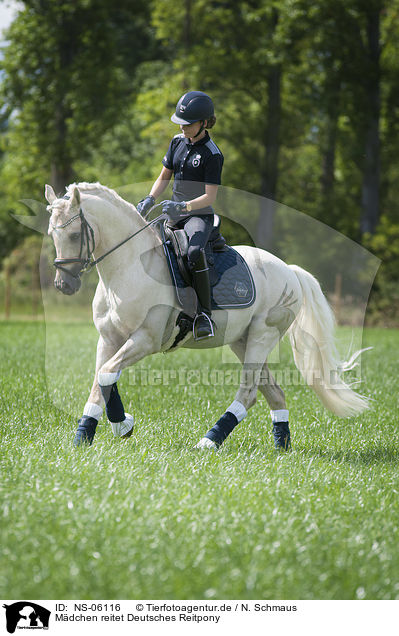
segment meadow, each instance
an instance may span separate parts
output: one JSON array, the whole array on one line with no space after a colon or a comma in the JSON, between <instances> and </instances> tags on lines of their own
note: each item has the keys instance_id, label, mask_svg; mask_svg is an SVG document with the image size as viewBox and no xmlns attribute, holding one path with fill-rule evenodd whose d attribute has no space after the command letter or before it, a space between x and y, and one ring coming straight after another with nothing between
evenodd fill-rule
<instances>
[{"instance_id":1,"label":"meadow","mask_svg":"<svg viewBox=\"0 0 399 636\"><path fill-rule=\"evenodd\" d=\"M119 384L127 412L135 414L136 429L129 441L116 440L103 417L92 448L73 449L72 442L76 421L87 398L94 368L96 333L89 323L43 325L42 321L0 322L1 408L1 543L0 594L1 598L80 599L399 599L399 555L397 533L399 523L398 344L397 330L364 330L363 345L375 347L363 355L361 392L373 398L371 409L355 419L338 419L323 408L312 391L302 384L285 386L292 430L292 452L280 455L273 448L269 410L262 396L217 454L201 454L192 447L232 401L237 387L226 382L207 383L210 368L237 370L232 358L226 364L221 351L192 352L187 350L171 355L158 355L141 362L136 374L124 373ZM283 346L278 368L294 369L289 346ZM179 382L176 372L184 369L185 382Z\"/></svg>"}]
</instances>

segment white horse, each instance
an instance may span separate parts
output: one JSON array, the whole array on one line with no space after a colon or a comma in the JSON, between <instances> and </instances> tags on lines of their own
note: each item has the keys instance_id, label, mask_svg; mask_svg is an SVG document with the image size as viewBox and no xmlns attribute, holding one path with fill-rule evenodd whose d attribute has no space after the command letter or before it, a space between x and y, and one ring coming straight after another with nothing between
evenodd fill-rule
<instances>
[{"instance_id":1,"label":"white horse","mask_svg":"<svg viewBox=\"0 0 399 636\"><path fill-rule=\"evenodd\" d=\"M138 214L136 208L110 189L97 183L70 184L64 197L57 198L52 187L47 185L45 191L50 216L49 231L57 250L55 286L65 294L73 294L80 288L80 275L89 262L97 264L99 280L93 303L93 321L99 333L95 375L91 391L76 433L75 444L92 443L96 427L105 407L114 435L124 437L132 435L134 416L125 413L116 384L122 370L151 354L169 351L179 332L176 319L181 310L177 301L158 232ZM290 443L288 413L284 393L269 371L267 358L282 336L288 331L296 366L323 403L331 412L342 417L355 415L368 407L368 400L351 389L341 377L342 372L350 368L356 355L348 362L340 361L334 342L334 317L317 280L309 273L293 264L289 266L265 250L239 245L236 250L244 257L251 271L256 289L256 301L247 308L212 311L212 316L216 326L215 337L196 342L190 333L177 345L194 349L229 345L243 365L240 385L232 403L219 420L198 443L196 447L216 450L255 403L258 389L262 392L270 407L276 448L287 449ZM134 233L134 238L122 243Z\"/></svg>"}]
</instances>

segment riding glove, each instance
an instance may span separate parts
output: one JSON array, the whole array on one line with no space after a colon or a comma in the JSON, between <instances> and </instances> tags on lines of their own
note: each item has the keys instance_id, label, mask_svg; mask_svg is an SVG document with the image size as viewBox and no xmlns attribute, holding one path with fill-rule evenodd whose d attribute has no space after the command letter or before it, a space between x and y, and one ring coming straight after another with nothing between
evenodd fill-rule
<instances>
[{"instance_id":1,"label":"riding glove","mask_svg":"<svg viewBox=\"0 0 399 636\"><path fill-rule=\"evenodd\" d=\"M153 196L152 195L148 195L137 204L137 211L138 211L140 215L144 216L145 213L155 204L155 200Z\"/></svg>"},{"instance_id":2,"label":"riding glove","mask_svg":"<svg viewBox=\"0 0 399 636\"><path fill-rule=\"evenodd\" d=\"M176 221L180 219L182 211L186 209L186 203L182 202L166 201L162 207L162 212L168 215L169 219L172 221Z\"/></svg>"}]
</instances>

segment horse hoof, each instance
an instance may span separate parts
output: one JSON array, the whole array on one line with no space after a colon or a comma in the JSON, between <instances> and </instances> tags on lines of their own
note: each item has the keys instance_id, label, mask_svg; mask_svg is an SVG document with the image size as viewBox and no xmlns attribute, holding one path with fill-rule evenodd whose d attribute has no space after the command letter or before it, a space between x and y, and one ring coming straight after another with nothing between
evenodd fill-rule
<instances>
[{"instance_id":1,"label":"horse hoof","mask_svg":"<svg viewBox=\"0 0 399 636\"><path fill-rule=\"evenodd\" d=\"M276 449L285 451L289 450L291 446L291 442L290 431L288 422L281 422L279 423L275 423L273 427L274 444Z\"/></svg>"},{"instance_id":2,"label":"horse hoof","mask_svg":"<svg viewBox=\"0 0 399 636\"><path fill-rule=\"evenodd\" d=\"M132 435L134 427L134 417L126 412L125 415L125 419L121 422L116 423L112 422L111 423L112 430L115 437L116 436L125 439L129 438Z\"/></svg>"},{"instance_id":3,"label":"horse hoof","mask_svg":"<svg viewBox=\"0 0 399 636\"><path fill-rule=\"evenodd\" d=\"M94 418L84 415L78 421L78 426L73 443L75 447L86 445L91 445L94 439L95 434L98 421Z\"/></svg>"},{"instance_id":4,"label":"horse hoof","mask_svg":"<svg viewBox=\"0 0 399 636\"><path fill-rule=\"evenodd\" d=\"M211 440L208 438L204 437L196 444L194 448L196 449L203 450L211 450L215 452L219 449L215 442Z\"/></svg>"}]
</instances>

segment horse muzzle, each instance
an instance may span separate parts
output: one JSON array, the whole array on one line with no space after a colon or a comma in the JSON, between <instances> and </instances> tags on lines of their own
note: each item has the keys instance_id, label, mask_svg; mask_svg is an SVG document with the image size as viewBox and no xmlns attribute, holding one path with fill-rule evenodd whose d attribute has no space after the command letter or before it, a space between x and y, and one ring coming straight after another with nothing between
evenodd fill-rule
<instances>
[{"instance_id":1,"label":"horse muzzle","mask_svg":"<svg viewBox=\"0 0 399 636\"><path fill-rule=\"evenodd\" d=\"M54 281L54 286L65 295L72 295L78 291L81 286L81 282L79 274L75 274L66 270L66 268L61 269L63 270L58 269Z\"/></svg>"}]
</instances>

